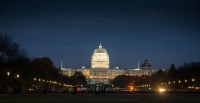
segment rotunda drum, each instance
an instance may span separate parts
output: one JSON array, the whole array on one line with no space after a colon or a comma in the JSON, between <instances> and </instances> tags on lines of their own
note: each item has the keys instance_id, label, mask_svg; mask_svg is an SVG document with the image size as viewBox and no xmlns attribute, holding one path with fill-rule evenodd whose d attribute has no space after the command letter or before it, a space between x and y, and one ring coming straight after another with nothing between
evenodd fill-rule
<instances>
[{"instance_id":1,"label":"rotunda drum","mask_svg":"<svg viewBox=\"0 0 200 103\"><path fill-rule=\"evenodd\" d=\"M99 48L95 49L92 56L91 63L91 68L107 69L109 69L109 56L106 50L107 49L102 48L102 46L100 42Z\"/></svg>"}]
</instances>

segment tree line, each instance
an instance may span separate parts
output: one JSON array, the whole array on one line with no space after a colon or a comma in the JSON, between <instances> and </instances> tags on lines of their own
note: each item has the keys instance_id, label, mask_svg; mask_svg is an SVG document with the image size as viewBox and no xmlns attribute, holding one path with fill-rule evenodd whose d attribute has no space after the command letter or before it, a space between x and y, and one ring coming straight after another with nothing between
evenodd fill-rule
<instances>
[{"instance_id":1,"label":"tree line","mask_svg":"<svg viewBox=\"0 0 200 103\"><path fill-rule=\"evenodd\" d=\"M150 76L132 76L120 75L116 77L116 78L112 80L112 84L119 87L123 88L127 86L132 86L139 87L145 90L145 89L147 90L151 87L157 88L162 86L171 90L186 90L190 88L200 87L200 60L199 62L183 63L183 65L177 68L176 68L174 64L171 64L171 65L170 69L166 70L164 70L160 69L155 72L157 73L155 73Z\"/></svg>"},{"instance_id":2,"label":"tree line","mask_svg":"<svg viewBox=\"0 0 200 103\"><path fill-rule=\"evenodd\" d=\"M11 39L11 37L6 34L5 35L1 34L0 35L0 81L0 86L3 87L10 85L27 85L25 86L30 87L34 84L41 82L43 86L53 81L55 83L70 85L77 85L82 84L82 85L86 84L86 79L84 75L83 76L81 72L76 72L73 76L69 77L64 75L62 75L60 68L56 68L50 58L46 57L36 58L31 58L29 57L27 52L23 49L21 49L19 45Z\"/></svg>"}]
</instances>

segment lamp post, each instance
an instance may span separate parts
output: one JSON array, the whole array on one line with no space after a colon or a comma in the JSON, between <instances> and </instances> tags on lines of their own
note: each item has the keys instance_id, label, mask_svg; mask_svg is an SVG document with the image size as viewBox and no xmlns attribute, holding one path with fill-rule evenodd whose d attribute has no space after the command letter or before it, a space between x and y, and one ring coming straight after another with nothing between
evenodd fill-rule
<instances>
[{"instance_id":1,"label":"lamp post","mask_svg":"<svg viewBox=\"0 0 200 103\"><path fill-rule=\"evenodd\" d=\"M20 75L18 74L16 75L17 79L17 84L19 84L19 79Z\"/></svg>"},{"instance_id":2,"label":"lamp post","mask_svg":"<svg viewBox=\"0 0 200 103\"><path fill-rule=\"evenodd\" d=\"M10 72L7 72L8 78L8 92L9 90L9 78Z\"/></svg>"},{"instance_id":3,"label":"lamp post","mask_svg":"<svg viewBox=\"0 0 200 103\"><path fill-rule=\"evenodd\" d=\"M37 87L36 83L37 84L36 82L37 78L33 78L34 82L35 86L34 84L34 89L36 89L36 85Z\"/></svg>"},{"instance_id":4,"label":"lamp post","mask_svg":"<svg viewBox=\"0 0 200 103\"><path fill-rule=\"evenodd\" d=\"M16 85L19 86L20 83L19 80L20 75L18 74L16 75L17 79Z\"/></svg>"},{"instance_id":5,"label":"lamp post","mask_svg":"<svg viewBox=\"0 0 200 103\"><path fill-rule=\"evenodd\" d=\"M194 83L195 79L193 77L192 80L193 84L192 82L193 86L194 90L195 88L195 84Z\"/></svg>"}]
</instances>

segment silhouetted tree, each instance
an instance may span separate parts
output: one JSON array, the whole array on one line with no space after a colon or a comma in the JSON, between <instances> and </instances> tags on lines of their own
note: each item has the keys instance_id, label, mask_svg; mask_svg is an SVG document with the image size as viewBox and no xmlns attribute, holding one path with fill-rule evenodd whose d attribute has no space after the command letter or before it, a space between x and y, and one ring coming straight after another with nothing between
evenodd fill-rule
<instances>
[{"instance_id":1,"label":"silhouetted tree","mask_svg":"<svg viewBox=\"0 0 200 103\"><path fill-rule=\"evenodd\" d=\"M86 83L86 77L81 73L83 72L77 72L77 71L74 73L75 74L70 77L71 81L72 79L73 85L86 85L87 81Z\"/></svg>"},{"instance_id":2,"label":"silhouetted tree","mask_svg":"<svg viewBox=\"0 0 200 103\"><path fill-rule=\"evenodd\" d=\"M11 37L5 34L6 35L0 34L0 55L1 61L8 63L11 63L16 61L16 59L23 58L28 58L28 56L25 50L21 49L20 50L20 46L18 44L11 40Z\"/></svg>"},{"instance_id":3,"label":"silhouetted tree","mask_svg":"<svg viewBox=\"0 0 200 103\"><path fill-rule=\"evenodd\" d=\"M50 58L46 57L42 57L44 58L34 58L32 62L32 68L34 72L32 73L35 73L31 75L34 77L36 77L46 79L50 79L52 77L56 77L52 75L55 75L54 72L58 73L56 72L59 72L54 69L56 69L53 64L53 63Z\"/></svg>"},{"instance_id":4,"label":"silhouetted tree","mask_svg":"<svg viewBox=\"0 0 200 103\"><path fill-rule=\"evenodd\" d=\"M171 64L171 66L167 74L166 80L168 81L172 81L176 79L174 78L177 78L177 71L174 64Z\"/></svg>"},{"instance_id":5,"label":"silhouetted tree","mask_svg":"<svg viewBox=\"0 0 200 103\"><path fill-rule=\"evenodd\" d=\"M20 48L20 47L16 42L12 41L11 37L7 35L0 34L0 66L1 66L0 70L2 78L6 78L1 80L0 85L6 85L11 81L16 81L15 78L17 74L21 74L19 75L23 76L24 69L28 69L30 62L30 61L27 54L25 50L21 49ZM10 73L9 77L13 79L12 80L8 80L8 77L7 72L11 72ZM21 82L24 80L20 79L18 79L16 80Z\"/></svg>"},{"instance_id":6,"label":"silhouetted tree","mask_svg":"<svg viewBox=\"0 0 200 103\"><path fill-rule=\"evenodd\" d=\"M114 85L122 88L127 86L131 86L135 85L136 82L140 80L141 80L142 77L136 76L132 76L121 75L117 76L110 82Z\"/></svg>"}]
</instances>

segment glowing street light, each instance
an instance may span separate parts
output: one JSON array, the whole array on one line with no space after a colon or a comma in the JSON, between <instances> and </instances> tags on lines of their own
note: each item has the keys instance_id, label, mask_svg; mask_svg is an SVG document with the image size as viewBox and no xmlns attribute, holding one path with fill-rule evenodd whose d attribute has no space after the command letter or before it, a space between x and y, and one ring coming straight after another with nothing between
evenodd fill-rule
<instances>
[{"instance_id":1,"label":"glowing street light","mask_svg":"<svg viewBox=\"0 0 200 103\"><path fill-rule=\"evenodd\" d=\"M7 73L8 77L10 74L8 71Z\"/></svg>"},{"instance_id":2,"label":"glowing street light","mask_svg":"<svg viewBox=\"0 0 200 103\"><path fill-rule=\"evenodd\" d=\"M34 81L36 81L36 78L34 78Z\"/></svg>"},{"instance_id":3,"label":"glowing street light","mask_svg":"<svg viewBox=\"0 0 200 103\"><path fill-rule=\"evenodd\" d=\"M179 79L179 84L181 82Z\"/></svg>"},{"instance_id":4,"label":"glowing street light","mask_svg":"<svg viewBox=\"0 0 200 103\"><path fill-rule=\"evenodd\" d=\"M166 90L162 88L159 89L160 92L164 92Z\"/></svg>"},{"instance_id":5,"label":"glowing street light","mask_svg":"<svg viewBox=\"0 0 200 103\"><path fill-rule=\"evenodd\" d=\"M196 79L192 79L193 83L195 80Z\"/></svg>"},{"instance_id":6,"label":"glowing street light","mask_svg":"<svg viewBox=\"0 0 200 103\"><path fill-rule=\"evenodd\" d=\"M187 80L184 81L187 82Z\"/></svg>"},{"instance_id":7,"label":"glowing street light","mask_svg":"<svg viewBox=\"0 0 200 103\"><path fill-rule=\"evenodd\" d=\"M19 78L19 76L21 75L17 74L17 78Z\"/></svg>"}]
</instances>

